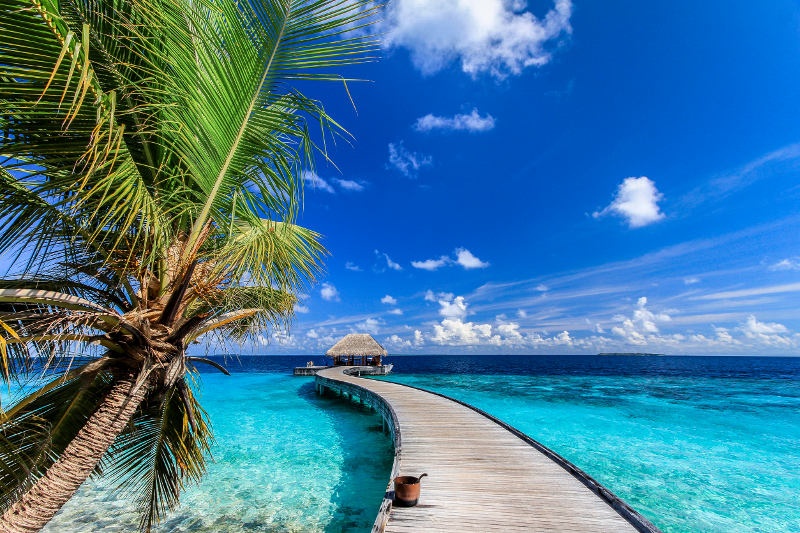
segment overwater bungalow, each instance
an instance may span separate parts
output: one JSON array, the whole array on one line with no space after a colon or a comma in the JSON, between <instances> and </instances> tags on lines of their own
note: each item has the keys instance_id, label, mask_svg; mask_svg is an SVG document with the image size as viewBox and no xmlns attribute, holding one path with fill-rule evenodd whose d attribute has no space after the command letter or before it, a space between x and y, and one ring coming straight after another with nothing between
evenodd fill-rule
<instances>
[{"instance_id":1,"label":"overwater bungalow","mask_svg":"<svg viewBox=\"0 0 800 533\"><path fill-rule=\"evenodd\" d=\"M382 366L382 358L387 355L386 349L381 345L369 334L348 334L327 351L326 355L332 358L334 366L344 365L355 366Z\"/></svg>"},{"instance_id":2,"label":"overwater bungalow","mask_svg":"<svg viewBox=\"0 0 800 533\"><path fill-rule=\"evenodd\" d=\"M326 355L332 358L334 366L351 366L358 367L357 373L363 375L386 375L393 369L393 364L385 364L384 358L389 354L385 348L381 345L369 334L348 334L327 351ZM315 375L317 371L329 366L317 366L310 360L305 367L294 368L294 375L306 376Z\"/></svg>"}]
</instances>

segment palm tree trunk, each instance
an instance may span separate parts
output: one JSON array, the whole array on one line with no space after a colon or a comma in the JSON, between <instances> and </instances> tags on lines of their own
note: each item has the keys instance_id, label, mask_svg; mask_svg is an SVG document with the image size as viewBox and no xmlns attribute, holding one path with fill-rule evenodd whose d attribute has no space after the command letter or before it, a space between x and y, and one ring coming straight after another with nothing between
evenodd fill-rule
<instances>
[{"instance_id":1,"label":"palm tree trunk","mask_svg":"<svg viewBox=\"0 0 800 533\"><path fill-rule=\"evenodd\" d=\"M60 457L34 485L0 517L0 532L5 533L37 532L49 522L57 512L72 496L93 471L100 460L130 419L147 394L148 387L145 383L136 388L137 373L119 377L96 411L91 416L66 448Z\"/></svg>"}]
</instances>

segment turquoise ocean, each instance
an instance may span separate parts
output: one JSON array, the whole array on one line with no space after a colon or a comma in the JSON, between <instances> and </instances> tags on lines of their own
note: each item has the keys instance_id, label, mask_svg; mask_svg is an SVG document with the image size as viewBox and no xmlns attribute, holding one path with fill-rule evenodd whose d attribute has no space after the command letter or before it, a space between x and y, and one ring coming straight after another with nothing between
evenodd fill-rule
<instances>
[{"instance_id":1,"label":"turquoise ocean","mask_svg":"<svg viewBox=\"0 0 800 533\"><path fill-rule=\"evenodd\" d=\"M469 402L514 426L567 458L637 509L665 532L800 532L800 358L708 357L480 356L393 356L395 371L386 379L436 391ZM226 360L231 376L203 371L199 392L213 424L216 440L208 472L200 485L185 490L181 506L159 527L158 531L369 531L385 488L392 461L392 446L376 414L344 401L316 396L312 378L291 377L291 368L304 365L308 357L245 357ZM113 488L99 480L88 482L47 528L47 532L130 531L138 521L129 506Z\"/></svg>"}]
</instances>

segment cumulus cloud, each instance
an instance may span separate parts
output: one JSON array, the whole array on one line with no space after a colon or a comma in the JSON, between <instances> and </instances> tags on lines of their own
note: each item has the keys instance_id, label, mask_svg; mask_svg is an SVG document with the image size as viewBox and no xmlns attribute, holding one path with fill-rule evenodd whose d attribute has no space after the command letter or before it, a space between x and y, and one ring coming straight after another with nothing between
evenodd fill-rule
<instances>
[{"instance_id":1,"label":"cumulus cloud","mask_svg":"<svg viewBox=\"0 0 800 533\"><path fill-rule=\"evenodd\" d=\"M493 340L491 324L478 324L471 322L464 322L459 319L455 319L445 318L440 323L433 326L434 332L431 340L439 344L450 345L473 345L489 343ZM498 344L499 342L499 337L495 337Z\"/></svg>"},{"instance_id":2,"label":"cumulus cloud","mask_svg":"<svg viewBox=\"0 0 800 533\"><path fill-rule=\"evenodd\" d=\"M645 176L637 178L633 177L626 178L619 186L614 200L605 209L593 213L593 217L597 218L611 214L623 217L627 222L630 228L637 228L647 226L664 218L664 214L660 210L658 203L664 196L657 190L654 182Z\"/></svg>"},{"instance_id":3,"label":"cumulus cloud","mask_svg":"<svg viewBox=\"0 0 800 533\"><path fill-rule=\"evenodd\" d=\"M389 314L401 316L399 315L403 315L403 313L402 309L396 308L389 311Z\"/></svg>"},{"instance_id":4,"label":"cumulus cloud","mask_svg":"<svg viewBox=\"0 0 800 533\"><path fill-rule=\"evenodd\" d=\"M449 318L455 318L462 319L467 316L467 304L463 296L458 296L451 300L447 299L441 299L437 302L441 305L439 312L441 316Z\"/></svg>"},{"instance_id":5,"label":"cumulus cloud","mask_svg":"<svg viewBox=\"0 0 800 533\"><path fill-rule=\"evenodd\" d=\"M560 345L573 346L573 340L570 335L568 331L565 330L560 333L554 337L554 343Z\"/></svg>"},{"instance_id":6,"label":"cumulus cloud","mask_svg":"<svg viewBox=\"0 0 800 533\"><path fill-rule=\"evenodd\" d=\"M470 269L487 268L490 264L481 260L465 248L460 248L455 250L453 258L444 255L437 259L431 259L420 261L412 261L412 266L416 268L430 271L434 271L446 266L459 265L465 269Z\"/></svg>"},{"instance_id":7,"label":"cumulus cloud","mask_svg":"<svg viewBox=\"0 0 800 533\"><path fill-rule=\"evenodd\" d=\"M356 332L366 332L375 335L379 334L379 328L382 323L378 319L368 318L361 322L356 325Z\"/></svg>"},{"instance_id":8,"label":"cumulus cloud","mask_svg":"<svg viewBox=\"0 0 800 533\"><path fill-rule=\"evenodd\" d=\"M445 293L440 293L437 300L440 307L439 313L443 318L440 323L433 325L433 333L429 337L430 342L441 345L457 346L523 347L530 341L520 330L519 324L512 322L505 322L502 317L498 317L498 324L473 322L465 320L468 315L468 304L463 297ZM433 299L434 295L430 292L429 296ZM420 333L419 340L423 339Z\"/></svg>"},{"instance_id":9,"label":"cumulus cloud","mask_svg":"<svg viewBox=\"0 0 800 533\"><path fill-rule=\"evenodd\" d=\"M393 297L392 296L387 294L387 295L380 299L381 303L389 305L395 305L397 304L397 300Z\"/></svg>"},{"instance_id":10,"label":"cumulus cloud","mask_svg":"<svg viewBox=\"0 0 800 533\"><path fill-rule=\"evenodd\" d=\"M438 259L431 259L420 261L412 261L411 263L414 268L426 270L430 271L434 271L438 269L451 263L451 259L446 256L442 256Z\"/></svg>"},{"instance_id":11,"label":"cumulus cloud","mask_svg":"<svg viewBox=\"0 0 800 533\"><path fill-rule=\"evenodd\" d=\"M623 338L628 343L634 345L644 345L648 344L649 337L659 333L658 322L667 322L671 321L671 317L665 313L654 313L647 308L647 297L642 297L637 300L637 305L631 317L620 315L613 318L620 324L611 328L611 332L616 335Z\"/></svg>"},{"instance_id":12,"label":"cumulus cloud","mask_svg":"<svg viewBox=\"0 0 800 533\"><path fill-rule=\"evenodd\" d=\"M426 132L437 130L463 131L476 132L488 131L494 128L495 124L495 119L490 115L481 116L476 108L469 114L458 114L452 117L445 117L428 114L416 120L414 127L417 131Z\"/></svg>"},{"instance_id":13,"label":"cumulus cloud","mask_svg":"<svg viewBox=\"0 0 800 533\"><path fill-rule=\"evenodd\" d=\"M571 0L556 0L554 7L541 20L524 9L524 3L517 0L438 0L434 2L427 0L396 0L390 3L386 13L385 42L388 47L404 47L410 51L412 62L423 74L433 74L455 61L460 63L462 71L474 77L484 72L499 78L519 74L525 67L545 65L551 58L547 47L548 43L563 34L571 32L570 19L572 9Z\"/></svg>"},{"instance_id":14,"label":"cumulus cloud","mask_svg":"<svg viewBox=\"0 0 800 533\"><path fill-rule=\"evenodd\" d=\"M781 346L788 347L793 345L788 328L780 323L767 323L758 321L754 315L749 315L744 324L738 329L744 334L746 338L768 346Z\"/></svg>"},{"instance_id":15,"label":"cumulus cloud","mask_svg":"<svg viewBox=\"0 0 800 533\"><path fill-rule=\"evenodd\" d=\"M489 264L488 262L484 262L475 256L468 250L464 248L460 248L456 250L456 262L464 268L467 269L488 268Z\"/></svg>"},{"instance_id":16,"label":"cumulus cloud","mask_svg":"<svg viewBox=\"0 0 800 533\"><path fill-rule=\"evenodd\" d=\"M317 175L314 171L307 170L302 173L302 177L305 182L314 189L320 190L326 192L333 194L335 191L333 187L326 181Z\"/></svg>"},{"instance_id":17,"label":"cumulus cloud","mask_svg":"<svg viewBox=\"0 0 800 533\"><path fill-rule=\"evenodd\" d=\"M519 324L513 323L505 323L497 326L497 331L508 339L513 340L522 341L523 337L519 330Z\"/></svg>"},{"instance_id":18,"label":"cumulus cloud","mask_svg":"<svg viewBox=\"0 0 800 533\"><path fill-rule=\"evenodd\" d=\"M340 301L340 297L337 289L332 284L328 283L323 283L320 292L322 298L327 301Z\"/></svg>"},{"instance_id":19,"label":"cumulus cloud","mask_svg":"<svg viewBox=\"0 0 800 533\"><path fill-rule=\"evenodd\" d=\"M715 335L717 342L724 344L740 344L740 341L735 340L727 328L721 327L714 327Z\"/></svg>"},{"instance_id":20,"label":"cumulus cloud","mask_svg":"<svg viewBox=\"0 0 800 533\"><path fill-rule=\"evenodd\" d=\"M402 140L398 143L389 143L388 147L389 155L389 161L388 166L397 170L405 176L409 178L415 178L419 170L424 167L432 165L433 161L431 156L409 151L404 146Z\"/></svg>"},{"instance_id":21,"label":"cumulus cloud","mask_svg":"<svg viewBox=\"0 0 800 533\"><path fill-rule=\"evenodd\" d=\"M396 334L394 334L384 340L385 344L392 347L403 349L412 348L412 341L408 340L402 338Z\"/></svg>"}]
</instances>

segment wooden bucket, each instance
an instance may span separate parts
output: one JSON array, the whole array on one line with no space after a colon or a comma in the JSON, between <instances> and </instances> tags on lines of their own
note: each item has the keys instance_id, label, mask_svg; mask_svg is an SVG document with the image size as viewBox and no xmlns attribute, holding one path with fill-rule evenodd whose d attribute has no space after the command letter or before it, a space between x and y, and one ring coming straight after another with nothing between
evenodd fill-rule
<instances>
[{"instance_id":1,"label":"wooden bucket","mask_svg":"<svg viewBox=\"0 0 800 533\"><path fill-rule=\"evenodd\" d=\"M417 505L420 495L420 479L428 474L424 473L418 477L410 476L399 476L394 479L395 493L393 501L393 505L401 507L411 507Z\"/></svg>"}]
</instances>

